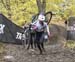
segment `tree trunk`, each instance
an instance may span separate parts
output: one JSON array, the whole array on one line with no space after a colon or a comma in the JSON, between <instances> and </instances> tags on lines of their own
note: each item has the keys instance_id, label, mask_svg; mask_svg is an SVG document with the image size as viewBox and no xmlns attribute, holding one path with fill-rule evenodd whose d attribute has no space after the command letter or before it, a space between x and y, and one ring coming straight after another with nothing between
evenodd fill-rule
<instances>
[{"instance_id":1,"label":"tree trunk","mask_svg":"<svg viewBox=\"0 0 75 62\"><path fill-rule=\"evenodd\" d=\"M41 0L43 1L39 0L36 0L38 8L38 12L41 13L41 12L44 13L46 12L46 0Z\"/></svg>"},{"instance_id":2,"label":"tree trunk","mask_svg":"<svg viewBox=\"0 0 75 62\"><path fill-rule=\"evenodd\" d=\"M42 10L44 14L46 11L46 0L43 0L42 5Z\"/></svg>"}]
</instances>

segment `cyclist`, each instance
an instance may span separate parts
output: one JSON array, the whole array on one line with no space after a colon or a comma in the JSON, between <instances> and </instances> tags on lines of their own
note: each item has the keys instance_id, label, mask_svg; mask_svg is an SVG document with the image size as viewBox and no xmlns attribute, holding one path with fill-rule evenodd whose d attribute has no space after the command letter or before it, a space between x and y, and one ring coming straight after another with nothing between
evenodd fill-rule
<instances>
[{"instance_id":1,"label":"cyclist","mask_svg":"<svg viewBox=\"0 0 75 62\"><path fill-rule=\"evenodd\" d=\"M36 35L35 39L36 37L35 41L38 48L40 50L40 54L42 54L42 48L45 52L43 41L40 41L40 39L42 38L42 34L43 36L45 29L47 32L49 37L50 35L49 28L46 22L44 22L45 18L46 17L42 14L39 14L38 18L35 22L31 23L31 27L32 25L31 30L35 30L36 31Z\"/></svg>"}]
</instances>

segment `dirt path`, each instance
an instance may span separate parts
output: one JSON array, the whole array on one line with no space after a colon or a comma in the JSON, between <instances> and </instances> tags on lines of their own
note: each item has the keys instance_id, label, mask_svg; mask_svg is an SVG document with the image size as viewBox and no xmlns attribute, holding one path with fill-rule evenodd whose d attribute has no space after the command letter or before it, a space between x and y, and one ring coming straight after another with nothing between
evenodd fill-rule
<instances>
[{"instance_id":1,"label":"dirt path","mask_svg":"<svg viewBox=\"0 0 75 62\"><path fill-rule=\"evenodd\" d=\"M66 48L62 48L62 47L60 47L60 45L48 45L44 47L46 48L46 54L45 55L33 54L38 51L30 51L31 50L27 51L26 49L24 49L22 45L5 44L6 51L5 51L6 53L5 56L12 56L13 59L9 59L8 61L6 58L5 61L2 61L2 62L75 62L75 51L74 50L66 49ZM3 57L4 58L4 57ZM0 62L1 62L1 61Z\"/></svg>"}]
</instances>

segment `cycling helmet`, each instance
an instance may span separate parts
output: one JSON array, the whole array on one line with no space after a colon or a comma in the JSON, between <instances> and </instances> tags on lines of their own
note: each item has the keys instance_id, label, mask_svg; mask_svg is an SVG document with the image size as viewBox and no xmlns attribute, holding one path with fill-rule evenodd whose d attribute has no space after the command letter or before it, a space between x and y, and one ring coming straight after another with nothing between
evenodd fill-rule
<instances>
[{"instance_id":1,"label":"cycling helmet","mask_svg":"<svg viewBox=\"0 0 75 62\"><path fill-rule=\"evenodd\" d=\"M43 21L45 20L45 16L41 14L38 16L38 20Z\"/></svg>"}]
</instances>

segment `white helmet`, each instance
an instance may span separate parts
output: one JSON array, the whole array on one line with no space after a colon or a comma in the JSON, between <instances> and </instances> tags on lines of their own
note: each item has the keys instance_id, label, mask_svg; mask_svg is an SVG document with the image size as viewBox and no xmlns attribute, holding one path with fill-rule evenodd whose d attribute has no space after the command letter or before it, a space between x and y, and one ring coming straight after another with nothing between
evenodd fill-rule
<instances>
[{"instance_id":1,"label":"white helmet","mask_svg":"<svg viewBox=\"0 0 75 62\"><path fill-rule=\"evenodd\" d=\"M38 16L38 20L43 21L45 20L45 16L41 14Z\"/></svg>"}]
</instances>

